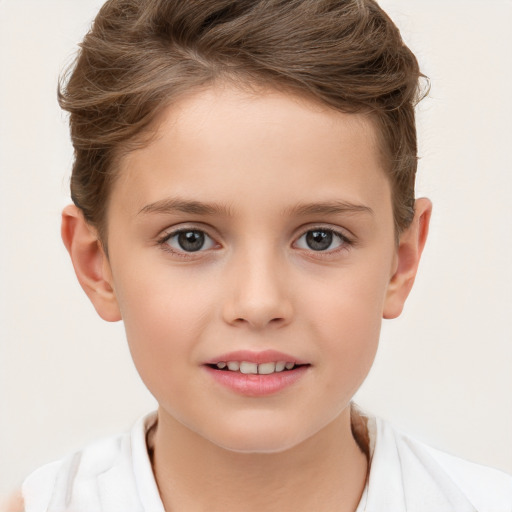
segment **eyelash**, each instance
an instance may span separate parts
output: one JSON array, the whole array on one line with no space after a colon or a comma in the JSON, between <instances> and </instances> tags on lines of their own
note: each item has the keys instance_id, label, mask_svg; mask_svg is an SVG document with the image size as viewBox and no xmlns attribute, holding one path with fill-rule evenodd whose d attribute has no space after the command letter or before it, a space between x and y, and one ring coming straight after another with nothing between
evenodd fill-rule
<instances>
[{"instance_id":1,"label":"eyelash","mask_svg":"<svg viewBox=\"0 0 512 512\"><path fill-rule=\"evenodd\" d=\"M316 257L324 257L324 258L335 255L343 251L346 251L355 245L355 241L343 233L335 229L322 226L314 226L306 230L298 237L294 243L295 244L309 233L318 232L327 233L338 239L341 245L333 249L319 250L315 251L314 249L308 248L303 250L314 255Z\"/></svg>"},{"instance_id":2,"label":"eyelash","mask_svg":"<svg viewBox=\"0 0 512 512\"><path fill-rule=\"evenodd\" d=\"M294 240L294 246L300 240L308 234L316 231L331 234L339 240L340 246L334 249L318 250L303 248L297 248L313 254L317 257L328 257L336 254L342 251L346 251L355 245L355 241L343 233L331 228L320 226L314 226L306 230L298 237ZM215 244L218 245L212 237L203 229L190 227L192 228L182 228L166 233L155 242L165 251L182 258L188 259L192 258L195 253L201 253L206 251L202 247L196 251L177 250L171 247L168 243L171 239L180 235L180 234L194 232L203 234Z\"/></svg>"},{"instance_id":3,"label":"eyelash","mask_svg":"<svg viewBox=\"0 0 512 512\"><path fill-rule=\"evenodd\" d=\"M213 238L203 229L196 228L190 227L190 228L184 227L165 234L157 240L157 244L165 251L182 258L189 259L197 252L198 253L204 252L202 248L196 251L177 250L171 247L168 242L181 234L194 232L195 233L201 233L207 237L214 242L215 242Z\"/></svg>"}]
</instances>

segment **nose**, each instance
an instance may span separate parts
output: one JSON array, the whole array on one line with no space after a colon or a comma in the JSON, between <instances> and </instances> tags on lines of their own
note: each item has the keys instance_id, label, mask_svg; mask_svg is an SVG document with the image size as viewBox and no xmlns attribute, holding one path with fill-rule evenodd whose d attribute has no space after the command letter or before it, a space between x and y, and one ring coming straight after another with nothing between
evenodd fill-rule
<instances>
[{"instance_id":1,"label":"nose","mask_svg":"<svg viewBox=\"0 0 512 512\"><path fill-rule=\"evenodd\" d=\"M231 262L229 275L224 283L227 289L223 307L223 317L226 322L235 326L245 326L251 329L257 330L270 327L283 327L291 321L293 314L290 288L287 283L285 270L281 261L274 255L258 252Z\"/></svg>"}]
</instances>

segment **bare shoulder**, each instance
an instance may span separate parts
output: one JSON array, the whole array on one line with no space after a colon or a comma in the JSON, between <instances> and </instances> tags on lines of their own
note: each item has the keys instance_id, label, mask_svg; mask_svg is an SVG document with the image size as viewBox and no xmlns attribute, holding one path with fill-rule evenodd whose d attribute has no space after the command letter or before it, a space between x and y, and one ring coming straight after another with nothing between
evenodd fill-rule
<instances>
[{"instance_id":1,"label":"bare shoulder","mask_svg":"<svg viewBox=\"0 0 512 512\"><path fill-rule=\"evenodd\" d=\"M24 503L22 495L20 489L6 498L8 499L2 499L0 502L0 512L24 512Z\"/></svg>"}]
</instances>

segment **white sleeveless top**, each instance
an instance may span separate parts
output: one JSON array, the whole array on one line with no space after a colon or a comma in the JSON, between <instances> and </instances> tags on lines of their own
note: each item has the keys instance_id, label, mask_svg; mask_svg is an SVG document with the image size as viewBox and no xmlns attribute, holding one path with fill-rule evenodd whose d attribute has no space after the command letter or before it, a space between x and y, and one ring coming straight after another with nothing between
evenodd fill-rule
<instances>
[{"instance_id":1,"label":"white sleeveless top","mask_svg":"<svg viewBox=\"0 0 512 512\"><path fill-rule=\"evenodd\" d=\"M371 464L368 482L356 512L512 512L512 476L493 469L468 462L433 449L397 431L381 419L370 417L368 422ZM25 481L22 488L26 512L165 512L158 492L146 446L146 433L156 420L155 412L138 421L131 432L95 442L82 450L59 461L46 465L32 473Z\"/></svg>"}]
</instances>

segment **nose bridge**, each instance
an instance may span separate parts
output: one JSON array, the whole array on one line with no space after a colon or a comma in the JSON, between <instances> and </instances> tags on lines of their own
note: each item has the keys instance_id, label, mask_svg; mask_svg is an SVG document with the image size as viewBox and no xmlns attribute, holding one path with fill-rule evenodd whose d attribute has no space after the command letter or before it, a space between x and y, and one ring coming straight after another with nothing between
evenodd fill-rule
<instances>
[{"instance_id":1,"label":"nose bridge","mask_svg":"<svg viewBox=\"0 0 512 512\"><path fill-rule=\"evenodd\" d=\"M284 262L284 257L280 254L275 245L268 243L257 243L253 242L242 248L234 255L230 265L231 268L227 295L224 306L224 314L225 320L232 324L244 324L254 328L261 328L270 324L275 325L284 325L291 319L292 310Z\"/></svg>"}]
</instances>

